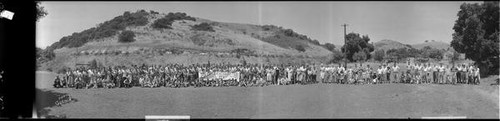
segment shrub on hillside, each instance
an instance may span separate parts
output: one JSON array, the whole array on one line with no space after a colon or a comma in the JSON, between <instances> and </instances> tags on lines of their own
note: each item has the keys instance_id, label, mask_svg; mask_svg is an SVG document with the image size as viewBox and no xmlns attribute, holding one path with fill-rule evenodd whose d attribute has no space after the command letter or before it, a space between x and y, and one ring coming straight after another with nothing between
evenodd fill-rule
<instances>
[{"instance_id":1,"label":"shrub on hillside","mask_svg":"<svg viewBox=\"0 0 500 121\"><path fill-rule=\"evenodd\" d=\"M279 28L273 25L264 25L262 26L261 26L264 31L268 31L273 29L274 28Z\"/></svg>"},{"instance_id":2,"label":"shrub on hillside","mask_svg":"<svg viewBox=\"0 0 500 121\"><path fill-rule=\"evenodd\" d=\"M285 29L281 27L277 27L273 25L265 25L260 27L265 31L274 31L274 35L272 36L263 37L257 36L252 36L252 37L278 46L284 48L296 48L297 45L300 45L305 48L310 46L305 43L309 43L315 45L320 45L319 41L310 39L310 38L304 35L296 33L291 29Z\"/></svg>"},{"instance_id":3,"label":"shrub on hillside","mask_svg":"<svg viewBox=\"0 0 500 121\"><path fill-rule=\"evenodd\" d=\"M334 45L330 43L326 43L322 45L321 46L328 50L333 52L335 49L336 48L335 45Z\"/></svg>"},{"instance_id":4,"label":"shrub on hillside","mask_svg":"<svg viewBox=\"0 0 500 121\"><path fill-rule=\"evenodd\" d=\"M48 47L47 49L51 51L57 49L64 47L68 47L70 48L75 47L79 47L83 45L91 40L100 39L113 36L119 31L123 30L128 26L143 26L147 24L148 20L146 16L150 14L144 10L141 10L134 13L133 13L126 11L123 15L115 17L113 19L100 24L96 27L91 28L78 33L73 33L72 35L63 37L57 42Z\"/></svg>"},{"instance_id":5,"label":"shrub on hillside","mask_svg":"<svg viewBox=\"0 0 500 121\"><path fill-rule=\"evenodd\" d=\"M152 25L153 28L158 29L164 29L162 28L169 29L173 29L170 27L173 21L174 20L171 20L167 18L162 18L160 19L155 20L153 24Z\"/></svg>"},{"instance_id":6,"label":"shrub on hillside","mask_svg":"<svg viewBox=\"0 0 500 121\"><path fill-rule=\"evenodd\" d=\"M52 50L42 49L41 49L37 47L36 50L36 61L41 64L42 63L49 61L55 58L55 54Z\"/></svg>"},{"instance_id":7,"label":"shrub on hillside","mask_svg":"<svg viewBox=\"0 0 500 121\"><path fill-rule=\"evenodd\" d=\"M201 46L206 45L204 44L208 41L204 39L203 40L202 35L193 35L195 36L191 36L190 38L192 42L196 45Z\"/></svg>"},{"instance_id":8,"label":"shrub on hillside","mask_svg":"<svg viewBox=\"0 0 500 121\"><path fill-rule=\"evenodd\" d=\"M96 60L94 59L88 63L91 69L92 68L97 68L98 66L98 64Z\"/></svg>"},{"instance_id":9,"label":"shrub on hillside","mask_svg":"<svg viewBox=\"0 0 500 121\"><path fill-rule=\"evenodd\" d=\"M341 62L344 57L344 54L337 50L333 50L332 52L332 56L330 61L328 62L331 63L337 63Z\"/></svg>"},{"instance_id":10,"label":"shrub on hillside","mask_svg":"<svg viewBox=\"0 0 500 121\"><path fill-rule=\"evenodd\" d=\"M374 52L373 57L376 61L382 61L384 59L385 55L385 51L383 50L378 50Z\"/></svg>"},{"instance_id":11,"label":"shrub on hillside","mask_svg":"<svg viewBox=\"0 0 500 121\"><path fill-rule=\"evenodd\" d=\"M366 60L367 58L366 53L364 51L360 51L358 52L353 55L353 59L357 62L362 62Z\"/></svg>"},{"instance_id":12,"label":"shrub on hillside","mask_svg":"<svg viewBox=\"0 0 500 121\"><path fill-rule=\"evenodd\" d=\"M184 53L184 51L182 50L177 49L173 49L171 50L172 54L178 55Z\"/></svg>"},{"instance_id":13,"label":"shrub on hillside","mask_svg":"<svg viewBox=\"0 0 500 121\"><path fill-rule=\"evenodd\" d=\"M254 51L247 49L243 48L239 48L237 49L231 50L231 53L234 53L238 55L249 55L254 54Z\"/></svg>"},{"instance_id":14,"label":"shrub on hillside","mask_svg":"<svg viewBox=\"0 0 500 121\"><path fill-rule=\"evenodd\" d=\"M158 14L160 13L152 10L150 10L150 13L153 14Z\"/></svg>"},{"instance_id":15,"label":"shrub on hillside","mask_svg":"<svg viewBox=\"0 0 500 121\"><path fill-rule=\"evenodd\" d=\"M296 44L295 49L301 52L305 52L305 48L301 45L297 45Z\"/></svg>"},{"instance_id":16,"label":"shrub on hillside","mask_svg":"<svg viewBox=\"0 0 500 121\"><path fill-rule=\"evenodd\" d=\"M203 22L203 23L192 26L191 25L191 30L202 31L204 31L215 32L215 31L211 25L207 23Z\"/></svg>"},{"instance_id":17,"label":"shrub on hillside","mask_svg":"<svg viewBox=\"0 0 500 121\"><path fill-rule=\"evenodd\" d=\"M172 29L171 27L172 23L176 20L189 20L196 21L196 19L190 16L188 16L184 13L176 12L178 13L170 13L166 16L162 18L155 20L153 24L151 26L156 29Z\"/></svg>"},{"instance_id":18,"label":"shrub on hillside","mask_svg":"<svg viewBox=\"0 0 500 121\"><path fill-rule=\"evenodd\" d=\"M133 31L125 30L127 31L123 31L119 36L119 40L118 41L122 43L126 43L133 42L135 41L134 36L135 38L135 35Z\"/></svg>"}]
</instances>

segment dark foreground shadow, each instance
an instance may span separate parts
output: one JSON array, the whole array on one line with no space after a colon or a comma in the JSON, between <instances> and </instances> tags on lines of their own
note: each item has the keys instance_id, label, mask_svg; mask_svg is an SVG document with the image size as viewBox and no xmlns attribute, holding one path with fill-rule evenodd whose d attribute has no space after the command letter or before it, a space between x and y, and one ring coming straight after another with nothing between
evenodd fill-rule
<instances>
[{"instance_id":1,"label":"dark foreground shadow","mask_svg":"<svg viewBox=\"0 0 500 121\"><path fill-rule=\"evenodd\" d=\"M49 115L50 109L47 109L47 108L56 106L60 106L65 104L73 102L77 102L77 100L73 98L71 98L68 94L64 93L61 93L50 90L42 90L37 88L36 91L36 97L35 106L37 113L38 117L53 118L66 118L66 116L64 115Z\"/></svg>"}]
</instances>

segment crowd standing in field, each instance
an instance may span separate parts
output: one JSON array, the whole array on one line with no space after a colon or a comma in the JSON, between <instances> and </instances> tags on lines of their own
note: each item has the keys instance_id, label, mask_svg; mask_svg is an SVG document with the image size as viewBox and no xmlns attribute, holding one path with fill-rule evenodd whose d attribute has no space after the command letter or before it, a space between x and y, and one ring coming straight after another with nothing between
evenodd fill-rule
<instances>
[{"instance_id":1,"label":"crowd standing in field","mask_svg":"<svg viewBox=\"0 0 500 121\"><path fill-rule=\"evenodd\" d=\"M185 87L206 87L239 86L245 87L256 86L322 83L353 84L405 83L414 84L430 83L435 84L479 84L480 77L479 72L479 68L463 64L456 66L432 65L428 63L424 64L407 64L406 69L402 69L395 64L383 64L377 67L357 65L350 68L345 68L344 66L324 65L258 65L254 64L244 65L228 65L216 64L192 65L186 66L174 64L164 65L134 65L130 67L123 66L92 68L82 67L67 71L61 76L57 76L53 86L56 88L74 88L78 89L89 88L116 88L147 87L151 88L160 87L170 87L174 88ZM227 77L219 77L223 73L232 75Z\"/></svg>"}]
</instances>

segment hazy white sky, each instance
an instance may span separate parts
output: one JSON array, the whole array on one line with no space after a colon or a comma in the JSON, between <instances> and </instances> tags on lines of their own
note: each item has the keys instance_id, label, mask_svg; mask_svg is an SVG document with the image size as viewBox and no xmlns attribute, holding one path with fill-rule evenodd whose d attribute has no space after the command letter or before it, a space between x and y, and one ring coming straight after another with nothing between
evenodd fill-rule
<instances>
[{"instance_id":1,"label":"hazy white sky","mask_svg":"<svg viewBox=\"0 0 500 121\"><path fill-rule=\"evenodd\" d=\"M323 43L327 42L339 45L343 45L343 28L341 24L348 23L347 32L354 32L369 36L373 42L379 41L383 39L389 39L398 41L409 44L420 43L426 40L435 40L439 41L450 42L452 37L454 21L458 18L457 14L459 7L463 2L455 2L449 1L447 2L42 2L42 6L48 11L48 15L41 19L37 24L37 39L36 46L43 48L53 43L58 41L64 36L70 35L75 32L80 32L84 30L95 26L122 14L126 11L130 11L134 12L141 9L152 10L162 13L175 12L184 12L188 15L221 22L244 23L261 25L270 24L292 29L298 33L306 35Z\"/></svg>"}]
</instances>

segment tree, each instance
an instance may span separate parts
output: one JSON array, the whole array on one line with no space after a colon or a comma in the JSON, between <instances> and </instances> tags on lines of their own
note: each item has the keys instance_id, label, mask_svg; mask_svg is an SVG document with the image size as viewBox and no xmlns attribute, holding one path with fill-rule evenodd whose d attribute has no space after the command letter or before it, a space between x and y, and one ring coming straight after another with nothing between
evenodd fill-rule
<instances>
[{"instance_id":1,"label":"tree","mask_svg":"<svg viewBox=\"0 0 500 121\"><path fill-rule=\"evenodd\" d=\"M407 48L400 48L396 49L391 49L386 51L386 56L390 57L392 59L396 59L393 61L398 61L402 59L407 58L409 56L409 52Z\"/></svg>"},{"instance_id":2,"label":"tree","mask_svg":"<svg viewBox=\"0 0 500 121\"><path fill-rule=\"evenodd\" d=\"M55 53L53 51L46 49L45 50L40 48L36 47L36 60L38 64L40 64L51 60L55 58Z\"/></svg>"},{"instance_id":3,"label":"tree","mask_svg":"<svg viewBox=\"0 0 500 121\"><path fill-rule=\"evenodd\" d=\"M316 45L320 45L320 44L318 40L313 40L310 42Z\"/></svg>"},{"instance_id":4,"label":"tree","mask_svg":"<svg viewBox=\"0 0 500 121\"><path fill-rule=\"evenodd\" d=\"M344 59L344 54L337 50L333 50L335 51L332 51L331 59L330 59L329 63L337 63L341 61L342 61L343 57Z\"/></svg>"},{"instance_id":5,"label":"tree","mask_svg":"<svg viewBox=\"0 0 500 121\"><path fill-rule=\"evenodd\" d=\"M412 47L411 47L407 50L408 54L407 53L406 57L411 57L415 58L420 56L421 52L421 51Z\"/></svg>"},{"instance_id":6,"label":"tree","mask_svg":"<svg viewBox=\"0 0 500 121\"><path fill-rule=\"evenodd\" d=\"M350 33L346 35L346 37L347 43L341 48L342 52L346 53L347 58L349 61L353 61L352 55L353 57L354 53L356 53L360 51L364 51L365 54L367 54L367 60L368 59L372 57L367 53L370 53L374 51L374 47L373 44L369 43L370 39L367 35L362 36L362 37L357 33Z\"/></svg>"},{"instance_id":7,"label":"tree","mask_svg":"<svg viewBox=\"0 0 500 121\"><path fill-rule=\"evenodd\" d=\"M94 69L98 67L98 64L96 60L94 58L93 60L89 62L89 64L90 68L94 68Z\"/></svg>"},{"instance_id":8,"label":"tree","mask_svg":"<svg viewBox=\"0 0 500 121\"><path fill-rule=\"evenodd\" d=\"M421 49L421 57L426 58L431 58L439 61L440 60L443 58L443 53L445 53L441 50L434 48L433 48L429 46L425 46L425 47Z\"/></svg>"},{"instance_id":9,"label":"tree","mask_svg":"<svg viewBox=\"0 0 500 121\"><path fill-rule=\"evenodd\" d=\"M203 23L195 25L191 27L191 30L202 31L204 31L215 32L215 31L211 25L207 23L203 22Z\"/></svg>"},{"instance_id":10,"label":"tree","mask_svg":"<svg viewBox=\"0 0 500 121\"><path fill-rule=\"evenodd\" d=\"M465 58L473 60L479 67L482 72L489 72L482 75L489 74L498 74L499 68L499 13L500 9L498 1L489 1L481 4L476 3L474 4L463 3L460 7L460 9L457 14L458 18L455 22L454 29L453 38L451 45L457 52L461 53L465 53Z\"/></svg>"},{"instance_id":11,"label":"tree","mask_svg":"<svg viewBox=\"0 0 500 121\"><path fill-rule=\"evenodd\" d=\"M428 53L428 57L436 60L439 61L443 58L443 52L441 50L435 49L431 49Z\"/></svg>"},{"instance_id":12,"label":"tree","mask_svg":"<svg viewBox=\"0 0 500 121\"><path fill-rule=\"evenodd\" d=\"M378 50L374 52L373 57L376 61L382 61L384 59L385 55L385 54L384 50Z\"/></svg>"},{"instance_id":13,"label":"tree","mask_svg":"<svg viewBox=\"0 0 500 121\"><path fill-rule=\"evenodd\" d=\"M324 43L326 44L322 45L324 48L332 52L335 50L335 45L330 43Z\"/></svg>"},{"instance_id":14,"label":"tree","mask_svg":"<svg viewBox=\"0 0 500 121\"><path fill-rule=\"evenodd\" d=\"M40 1L37 1L36 4L36 20L38 23L39 19L40 19L46 16L47 14L48 16L48 12L44 9L44 7L39 4L41 4Z\"/></svg>"},{"instance_id":15,"label":"tree","mask_svg":"<svg viewBox=\"0 0 500 121\"><path fill-rule=\"evenodd\" d=\"M188 16L184 13L176 12L178 13L168 13L165 17L155 20L151 26L152 27L155 29L172 29L171 27L172 23L176 20L187 20L196 21L196 19L194 17Z\"/></svg>"},{"instance_id":16,"label":"tree","mask_svg":"<svg viewBox=\"0 0 500 121\"><path fill-rule=\"evenodd\" d=\"M133 31L126 30L122 32L119 36L119 42L126 43L130 42L134 42L135 41L134 36L135 38L135 35Z\"/></svg>"},{"instance_id":17,"label":"tree","mask_svg":"<svg viewBox=\"0 0 500 121\"><path fill-rule=\"evenodd\" d=\"M301 52L305 52L305 50L304 46L300 45L296 45L295 48L297 50Z\"/></svg>"},{"instance_id":18,"label":"tree","mask_svg":"<svg viewBox=\"0 0 500 121\"><path fill-rule=\"evenodd\" d=\"M357 62L361 62L360 63L366 60L367 56L365 55L367 55L364 51L360 51L358 52L353 55L353 59Z\"/></svg>"},{"instance_id":19,"label":"tree","mask_svg":"<svg viewBox=\"0 0 500 121\"><path fill-rule=\"evenodd\" d=\"M446 55L452 64L454 67L455 65L455 64L459 59L460 55L461 54L456 51L452 49L450 51L452 52Z\"/></svg>"}]
</instances>

